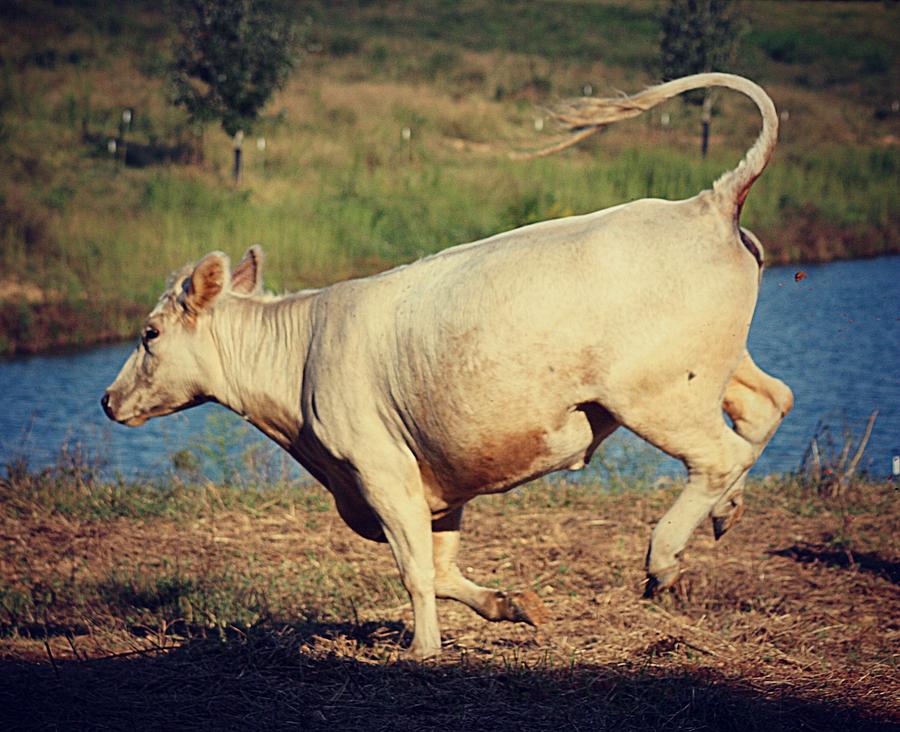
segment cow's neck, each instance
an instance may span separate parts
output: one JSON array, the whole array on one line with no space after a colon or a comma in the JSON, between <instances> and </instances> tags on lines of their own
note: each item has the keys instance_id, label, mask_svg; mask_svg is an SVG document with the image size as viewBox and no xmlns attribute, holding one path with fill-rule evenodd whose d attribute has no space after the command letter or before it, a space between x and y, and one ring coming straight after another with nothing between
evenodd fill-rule
<instances>
[{"instance_id":1,"label":"cow's neck","mask_svg":"<svg viewBox=\"0 0 900 732\"><path fill-rule=\"evenodd\" d=\"M217 320L214 330L224 376L221 394L212 395L217 401L243 417L280 445L287 449L296 439L302 426L300 403L304 363L310 336L310 296L293 295L266 302L233 300Z\"/></svg>"}]
</instances>

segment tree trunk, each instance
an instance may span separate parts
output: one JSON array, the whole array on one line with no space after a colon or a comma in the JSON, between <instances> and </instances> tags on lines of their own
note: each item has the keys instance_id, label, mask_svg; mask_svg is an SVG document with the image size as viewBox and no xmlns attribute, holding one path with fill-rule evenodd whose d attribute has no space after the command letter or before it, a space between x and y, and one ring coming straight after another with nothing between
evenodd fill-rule
<instances>
[{"instance_id":1,"label":"tree trunk","mask_svg":"<svg viewBox=\"0 0 900 732\"><path fill-rule=\"evenodd\" d=\"M242 177L242 149L244 134L243 130L238 130L235 134L233 139L234 155L233 177L235 186L240 186Z\"/></svg>"}]
</instances>

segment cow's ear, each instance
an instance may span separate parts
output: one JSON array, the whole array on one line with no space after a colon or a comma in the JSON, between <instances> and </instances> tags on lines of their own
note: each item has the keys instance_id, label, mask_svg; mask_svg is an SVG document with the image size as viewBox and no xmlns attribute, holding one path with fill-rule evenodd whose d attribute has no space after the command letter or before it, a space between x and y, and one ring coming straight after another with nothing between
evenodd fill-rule
<instances>
[{"instance_id":1,"label":"cow's ear","mask_svg":"<svg viewBox=\"0 0 900 732\"><path fill-rule=\"evenodd\" d=\"M214 252L205 256L195 267L187 283L184 304L185 310L190 317L195 317L209 308L222 291L228 281L229 273L229 262L227 256L219 252Z\"/></svg>"},{"instance_id":2,"label":"cow's ear","mask_svg":"<svg viewBox=\"0 0 900 732\"><path fill-rule=\"evenodd\" d=\"M262 272L263 254L260 245L255 245L248 249L244 256L234 270L231 279L231 288L233 292L245 295L254 295L260 292L262 285Z\"/></svg>"}]
</instances>

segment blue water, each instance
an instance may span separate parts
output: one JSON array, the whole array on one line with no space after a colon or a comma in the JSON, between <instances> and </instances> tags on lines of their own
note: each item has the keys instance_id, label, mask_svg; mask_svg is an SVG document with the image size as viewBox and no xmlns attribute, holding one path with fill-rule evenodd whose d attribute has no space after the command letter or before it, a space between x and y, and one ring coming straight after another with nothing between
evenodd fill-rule
<instances>
[{"instance_id":1,"label":"blue water","mask_svg":"<svg viewBox=\"0 0 900 732\"><path fill-rule=\"evenodd\" d=\"M798 282L793 278L797 268L776 268L766 271L749 340L749 350L760 367L789 383L795 395L795 408L781 426L759 462L764 472L781 471L795 468L820 419L831 425L838 436L846 426L861 434L868 416L875 410L879 412L866 453L868 466L875 476L890 474L891 456L900 454L900 256L873 259L802 267L807 276Z\"/></svg>"},{"instance_id":2,"label":"blue water","mask_svg":"<svg viewBox=\"0 0 900 732\"><path fill-rule=\"evenodd\" d=\"M776 267L766 270L749 341L750 351L760 367L786 381L794 390L796 405L753 471L757 474L795 471L819 422L826 421L839 436L845 426L860 433L870 412L879 411L864 463L877 477L889 474L892 455L900 454L900 256L802 267L807 276L796 282L797 267ZM81 449L89 459L102 458L107 475L156 475L171 469L173 452L187 448L199 454L209 445L231 445L234 453L270 444L235 416L220 407L209 405L151 422L134 430L107 421L98 400L134 346L133 342L72 352L0 360L0 466L21 455L35 468L56 463L63 445ZM613 437L611 454L633 448L638 439L622 431ZM223 460L206 457L206 469L213 472ZM660 462L660 470L668 471L673 463Z\"/></svg>"}]
</instances>

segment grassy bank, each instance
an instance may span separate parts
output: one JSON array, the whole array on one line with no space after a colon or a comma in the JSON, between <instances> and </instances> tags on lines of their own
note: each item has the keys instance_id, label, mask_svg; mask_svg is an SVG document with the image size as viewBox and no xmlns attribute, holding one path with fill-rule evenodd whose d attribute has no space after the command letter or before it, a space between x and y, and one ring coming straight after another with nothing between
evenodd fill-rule
<instances>
[{"instance_id":1,"label":"grassy bank","mask_svg":"<svg viewBox=\"0 0 900 732\"><path fill-rule=\"evenodd\" d=\"M641 601L641 567L649 531L679 489L603 491L599 486L554 481L475 501L468 513L461 566L470 577L489 586L535 590L552 618L538 633L529 627L486 623L460 604L440 602L446 650L439 661L413 666L397 659L410 637L412 612L385 547L364 542L345 529L320 488L286 483L245 489L171 482L158 486L104 483L85 470L33 472L12 470L0 484L0 714L19 727L178 727L430 729L436 727L482 729L673 729L678 730L887 729L900 720L897 700L898 526L893 485L857 482L841 500L827 500L795 479L768 479L754 484L745 520L717 545L704 527L693 539L680 589L656 602Z\"/></svg>"},{"instance_id":2,"label":"grassy bank","mask_svg":"<svg viewBox=\"0 0 900 732\"><path fill-rule=\"evenodd\" d=\"M524 3L513 13L506 3L420 1L401 4L305 5L305 54L287 86L271 104L256 133L266 137L265 151L247 144L245 185L236 191L229 181L231 145L222 132L210 127L201 138L166 100L163 74L174 32L169 21L149 4L13 3L3 12L12 32L0 40L0 159L7 174L0 187L0 353L132 333L136 318L126 303L145 307L155 299L168 271L216 247L235 255L255 241L269 252L269 284L277 290L313 286L380 270L451 245L544 218L584 212L645 196L691 196L739 160L758 130L758 114L743 98L724 94L717 106L710 159L697 156L698 111L675 101L562 156L534 162L511 162L506 152L548 142L553 130L535 131L542 105L592 86L596 94L636 89L655 80L658 3ZM778 156L749 199L743 222L761 234L772 262L822 260L898 252L898 131L896 45L890 32L898 9L882 4L774 4L746 6L749 28L736 69L764 83L785 116ZM106 152L126 106L136 110L124 157ZM65 326L84 301L103 303L82 329ZM14 326L21 310L34 312L32 328Z\"/></svg>"}]
</instances>

